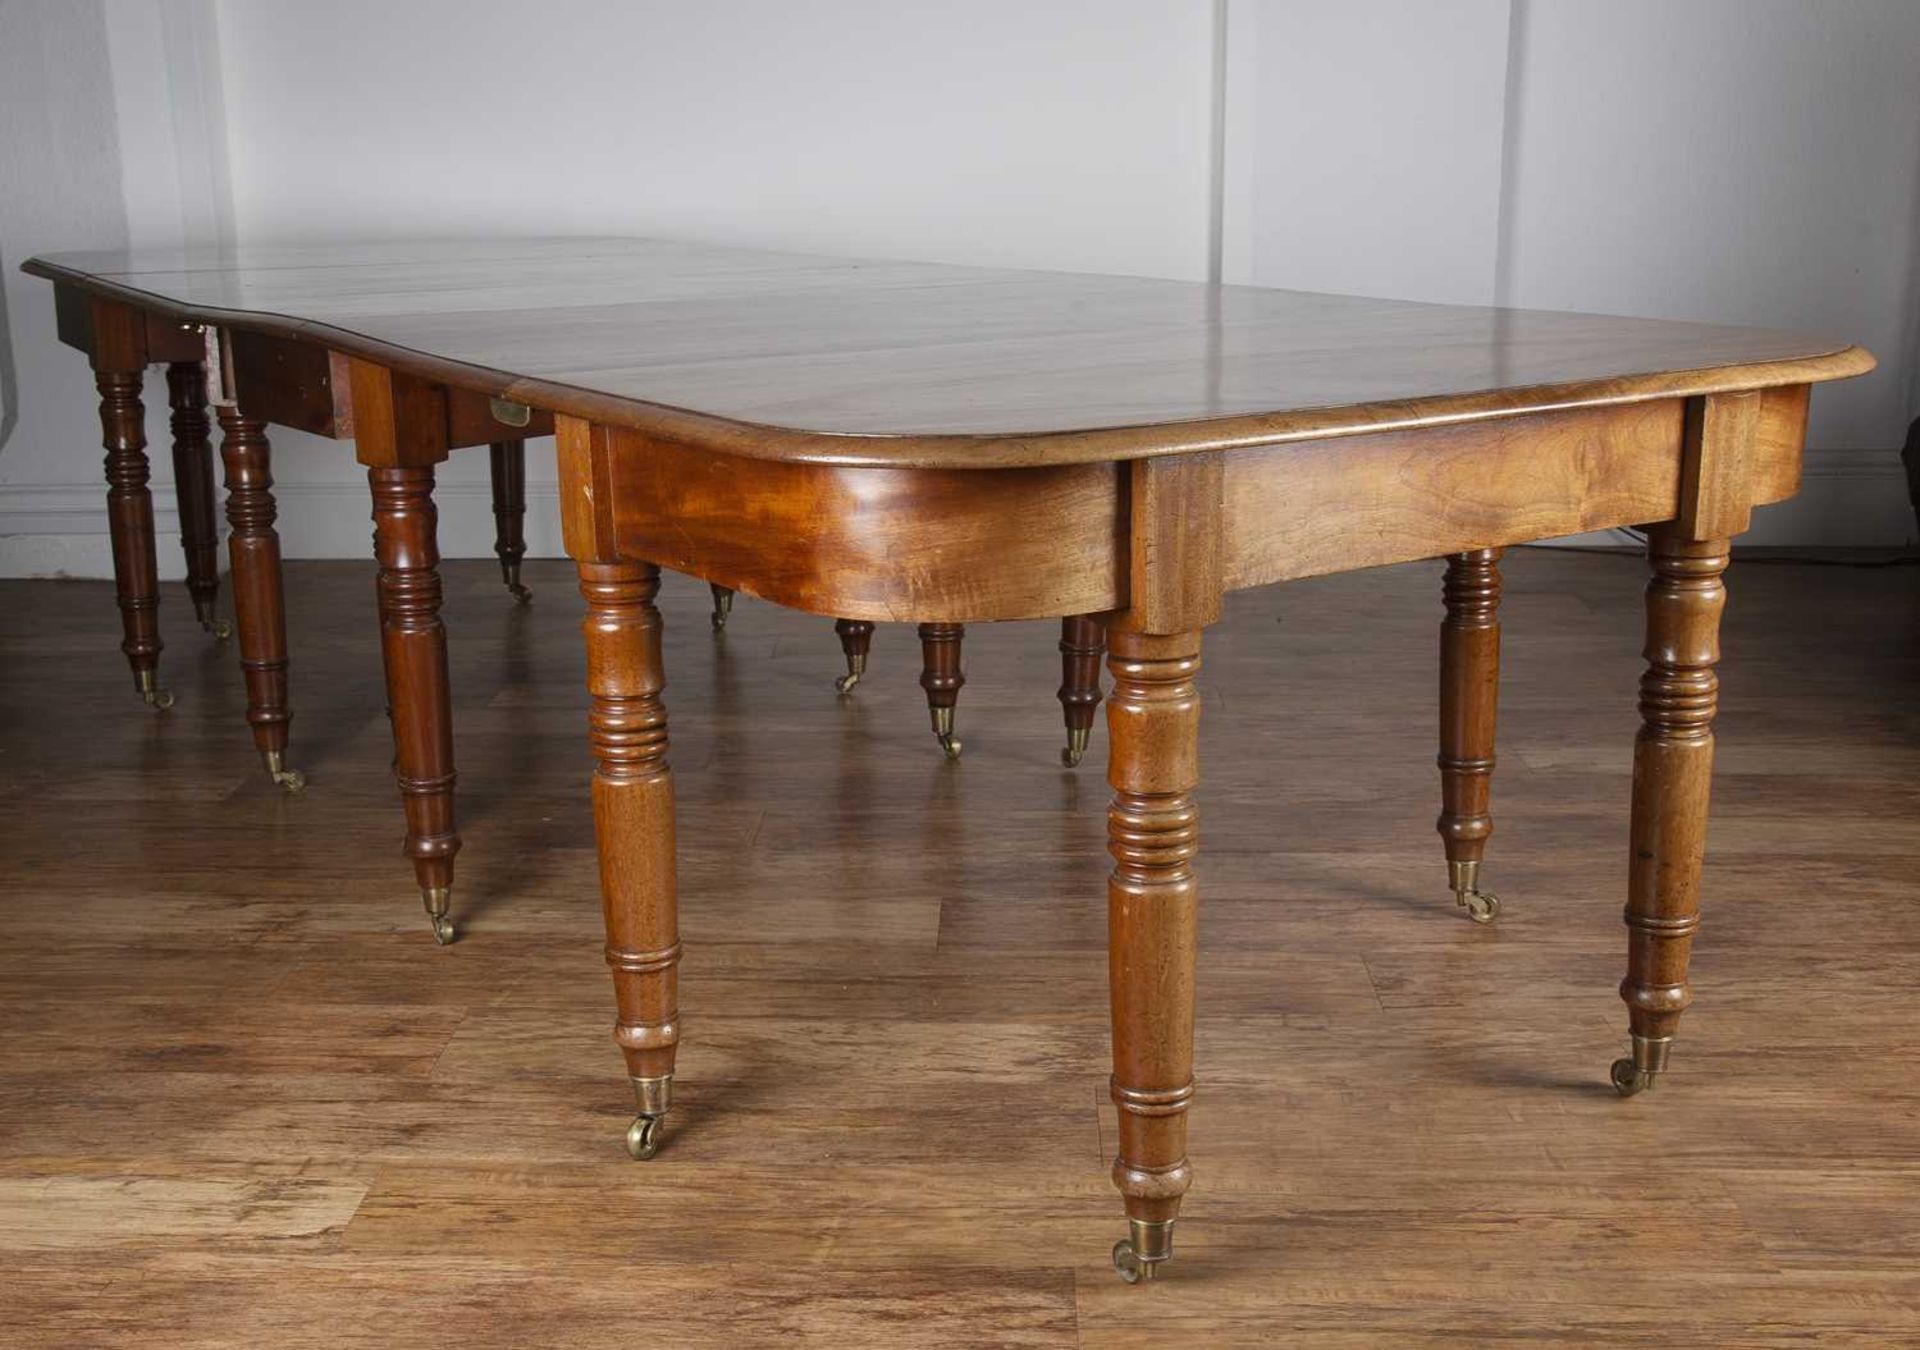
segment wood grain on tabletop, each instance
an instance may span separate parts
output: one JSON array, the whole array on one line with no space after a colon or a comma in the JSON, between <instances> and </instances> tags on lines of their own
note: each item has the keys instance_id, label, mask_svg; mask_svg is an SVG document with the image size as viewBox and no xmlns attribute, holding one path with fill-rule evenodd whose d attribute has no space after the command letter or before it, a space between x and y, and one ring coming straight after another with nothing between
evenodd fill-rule
<instances>
[{"instance_id":1,"label":"wood grain on tabletop","mask_svg":"<svg viewBox=\"0 0 1920 1350\"><path fill-rule=\"evenodd\" d=\"M230 254L71 253L27 261L26 270L187 319L297 335L433 379L512 396L539 407L760 458L954 468L1085 462L1332 434L1528 409L1840 378L1872 367L1868 354L1830 339L1660 320L1440 305L1153 279L776 253L639 239L449 241L252 249Z\"/></svg>"}]
</instances>

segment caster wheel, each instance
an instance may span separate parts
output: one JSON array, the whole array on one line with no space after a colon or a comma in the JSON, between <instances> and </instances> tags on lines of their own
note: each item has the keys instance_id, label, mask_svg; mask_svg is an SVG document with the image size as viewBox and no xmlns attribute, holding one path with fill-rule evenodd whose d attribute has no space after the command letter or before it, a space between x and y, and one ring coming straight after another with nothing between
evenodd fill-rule
<instances>
[{"instance_id":1,"label":"caster wheel","mask_svg":"<svg viewBox=\"0 0 1920 1350\"><path fill-rule=\"evenodd\" d=\"M963 746L962 742L957 738L949 734L940 736L939 740L946 757L950 761L957 761L961 758Z\"/></svg>"},{"instance_id":2,"label":"caster wheel","mask_svg":"<svg viewBox=\"0 0 1920 1350\"><path fill-rule=\"evenodd\" d=\"M1091 736L1091 728L1080 728L1068 727L1067 732L1067 742L1061 753L1061 761L1064 767L1073 768L1078 766L1090 744Z\"/></svg>"},{"instance_id":3,"label":"caster wheel","mask_svg":"<svg viewBox=\"0 0 1920 1350\"><path fill-rule=\"evenodd\" d=\"M713 631L717 633L724 630L727 620L725 614L715 612L710 615L710 625Z\"/></svg>"},{"instance_id":4,"label":"caster wheel","mask_svg":"<svg viewBox=\"0 0 1920 1350\"><path fill-rule=\"evenodd\" d=\"M833 683L837 693L843 696L850 694L860 681L860 675L851 673L837 678Z\"/></svg>"},{"instance_id":5,"label":"caster wheel","mask_svg":"<svg viewBox=\"0 0 1920 1350\"><path fill-rule=\"evenodd\" d=\"M1615 1089L1624 1097L1630 1097L1651 1089L1654 1085L1656 1076L1653 1072L1638 1070L1630 1057L1613 1060L1610 1070L1610 1079Z\"/></svg>"},{"instance_id":6,"label":"caster wheel","mask_svg":"<svg viewBox=\"0 0 1920 1350\"><path fill-rule=\"evenodd\" d=\"M175 696L169 689L157 688L143 693L142 697L148 709L154 712L165 712L175 705Z\"/></svg>"},{"instance_id":7,"label":"caster wheel","mask_svg":"<svg viewBox=\"0 0 1920 1350\"><path fill-rule=\"evenodd\" d=\"M268 751L263 753L263 761L270 780L291 795L299 794L304 790L307 781L304 773L284 766L283 751Z\"/></svg>"},{"instance_id":8,"label":"caster wheel","mask_svg":"<svg viewBox=\"0 0 1920 1350\"><path fill-rule=\"evenodd\" d=\"M1500 913L1500 902L1498 897L1491 893L1476 891L1468 891L1459 896L1459 901L1466 910L1470 919L1477 924L1492 924Z\"/></svg>"},{"instance_id":9,"label":"caster wheel","mask_svg":"<svg viewBox=\"0 0 1920 1350\"><path fill-rule=\"evenodd\" d=\"M518 604L529 605L534 595L530 589L523 585L515 584L509 587L510 593Z\"/></svg>"},{"instance_id":10,"label":"caster wheel","mask_svg":"<svg viewBox=\"0 0 1920 1350\"><path fill-rule=\"evenodd\" d=\"M444 946L452 944L457 936L455 926L449 917L444 915L431 917L432 931L436 944Z\"/></svg>"},{"instance_id":11,"label":"caster wheel","mask_svg":"<svg viewBox=\"0 0 1920 1350\"><path fill-rule=\"evenodd\" d=\"M207 629L217 642L226 642L232 637L233 629L231 622L225 619L216 619L207 624Z\"/></svg>"},{"instance_id":12,"label":"caster wheel","mask_svg":"<svg viewBox=\"0 0 1920 1350\"><path fill-rule=\"evenodd\" d=\"M1154 1267L1159 1263L1142 1261L1129 1241L1123 1239L1115 1244L1112 1250L1112 1261L1115 1271L1123 1281L1131 1285L1153 1279Z\"/></svg>"},{"instance_id":13,"label":"caster wheel","mask_svg":"<svg viewBox=\"0 0 1920 1350\"><path fill-rule=\"evenodd\" d=\"M656 1155L661 1144L663 1130L661 1117L643 1115L635 1117L626 1134L626 1147L631 1157L638 1161L650 1160Z\"/></svg>"}]
</instances>

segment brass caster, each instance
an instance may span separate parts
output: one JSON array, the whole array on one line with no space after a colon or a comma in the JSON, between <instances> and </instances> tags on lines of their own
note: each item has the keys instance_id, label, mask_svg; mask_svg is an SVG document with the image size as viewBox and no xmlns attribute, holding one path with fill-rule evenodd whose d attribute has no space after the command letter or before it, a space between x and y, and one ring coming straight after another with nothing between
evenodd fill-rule
<instances>
[{"instance_id":1,"label":"brass caster","mask_svg":"<svg viewBox=\"0 0 1920 1350\"><path fill-rule=\"evenodd\" d=\"M724 631L733 603L734 593L731 589L710 583L713 607L710 617L711 628L716 632Z\"/></svg>"},{"instance_id":2,"label":"brass caster","mask_svg":"<svg viewBox=\"0 0 1920 1350\"><path fill-rule=\"evenodd\" d=\"M1456 892L1456 903L1465 908L1470 919L1477 924L1491 924L1499 916L1500 902L1497 896L1489 892L1471 890Z\"/></svg>"},{"instance_id":3,"label":"brass caster","mask_svg":"<svg viewBox=\"0 0 1920 1350\"><path fill-rule=\"evenodd\" d=\"M213 612L213 602L208 599L195 599L194 604L194 618L198 618L204 631L213 634L213 641L226 641L234 635L234 626Z\"/></svg>"},{"instance_id":4,"label":"brass caster","mask_svg":"<svg viewBox=\"0 0 1920 1350\"><path fill-rule=\"evenodd\" d=\"M1614 1061L1610 1067L1610 1081L1622 1096L1630 1097L1654 1088L1658 1075L1665 1070L1672 1037L1650 1038L1635 1034L1631 1036L1632 1056Z\"/></svg>"},{"instance_id":5,"label":"brass caster","mask_svg":"<svg viewBox=\"0 0 1920 1350\"><path fill-rule=\"evenodd\" d=\"M1068 743L1061 753L1061 762L1066 767L1076 767L1081 761L1090 741L1091 732L1090 728L1069 728L1068 733Z\"/></svg>"},{"instance_id":6,"label":"brass caster","mask_svg":"<svg viewBox=\"0 0 1920 1350\"><path fill-rule=\"evenodd\" d=\"M307 779L301 771L286 768L283 762L282 753L278 751L264 751L263 758L270 779L290 794L299 794L305 789Z\"/></svg>"},{"instance_id":7,"label":"brass caster","mask_svg":"<svg viewBox=\"0 0 1920 1350\"><path fill-rule=\"evenodd\" d=\"M520 577L521 570L519 561L501 563L503 582L507 590L517 603L524 605L530 603L532 596L531 590L522 584Z\"/></svg>"},{"instance_id":8,"label":"brass caster","mask_svg":"<svg viewBox=\"0 0 1920 1350\"><path fill-rule=\"evenodd\" d=\"M951 762L959 760L963 747L962 743L954 734L955 708L951 706L929 708L933 731L947 759Z\"/></svg>"},{"instance_id":9,"label":"brass caster","mask_svg":"<svg viewBox=\"0 0 1920 1350\"><path fill-rule=\"evenodd\" d=\"M663 1138L663 1117L642 1115L635 1118L626 1133L626 1147L631 1157L637 1161L646 1161L656 1156Z\"/></svg>"},{"instance_id":10,"label":"brass caster","mask_svg":"<svg viewBox=\"0 0 1920 1350\"><path fill-rule=\"evenodd\" d=\"M662 1141L665 1116L670 1106L672 1079L670 1074L657 1077L632 1077L630 1081L634 1092L638 1113L627 1131L626 1143L629 1154L637 1161L650 1160L657 1153Z\"/></svg>"},{"instance_id":11,"label":"brass caster","mask_svg":"<svg viewBox=\"0 0 1920 1350\"><path fill-rule=\"evenodd\" d=\"M859 684L867 666L867 653L849 653L846 658L848 669L847 674L836 679L835 684L836 691L841 695L847 695Z\"/></svg>"},{"instance_id":12,"label":"brass caster","mask_svg":"<svg viewBox=\"0 0 1920 1350\"><path fill-rule=\"evenodd\" d=\"M1115 1244L1112 1250L1112 1261L1116 1272L1125 1283L1134 1284L1154 1278L1154 1264L1141 1261L1130 1242L1123 1239Z\"/></svg>"},{"instance_id":13,"label":"brass caster","mask_svg":"<svg viewBox=\"0 0 1920 1350\"><path fill-rule=\"evenodd\" d=\"M431 928L436 945L449 946L456 938L456 929L450 917L450 887L433 887L422 890L423 904L430 921Z\"/></svg>"},{"instance_id":14,"label":"brass caster","mask_svg":"<svg viewBox=\"0 0 1920 1350\"><path fill-rule=\"evenodd\" d=\"M174 696L171 691L159 686L157 682L156 671L146 670L137 673L137 688L144 702L149 709L157 712L169 709L174 705Z\"/></svg>"},{"instance_id":15,"label":"brass caster","mask_svg":"<svg viewBox=\"0 0 1920 1350\"><path fill-rule=\"evenodd\" d=\"M1610 1070L1610 1079L1617 1092L1624 1097L1630 1097L1653 1088L1656 1074L1636 1069L1631 1058L1621 1058L1613 1061Z\"/></svg>"},{"instance_id":16,"label":"brass caster","mask_svg":"<svg viewBox=\"0 0 1920 1350\"><path fill-rule=\"evenodd\" d=\"M1479 924L1493 923L1500 911L1500 901L1494 894L1480 890L1479 881L1481 864L1478 860L1462 861L1449 860L1448 864L1449 884L1455 895L1457 905L1465 908L1472 921Z\"/></svg>"},{"instance_id":17,"label":"brass caster","mask_svg":"<svg viewBox=\"0 0 1920 1350\"><path fill-rule=\"evenodd\" d=\"M209 599L195 599L194 604L196 618L204 630L213 636L216 641L223 642L230 638L233 632L231 622L217 616L213 601Z\"/></svg>"},{"instance_id":18,"label":"brass caster","mask_svg":"<svg viewBox=\"0 0 1920 1350\"><path fill-rule=\"evenodd\" d=\"M1129 1218L1130 1236L1116 1243L1112 1250L1112 1263L1117 1274L1129 1285L1156 1278L1156 1268L1171 1258L1173 1221L1148 1221Z\"/></svg>"}]
</instances>

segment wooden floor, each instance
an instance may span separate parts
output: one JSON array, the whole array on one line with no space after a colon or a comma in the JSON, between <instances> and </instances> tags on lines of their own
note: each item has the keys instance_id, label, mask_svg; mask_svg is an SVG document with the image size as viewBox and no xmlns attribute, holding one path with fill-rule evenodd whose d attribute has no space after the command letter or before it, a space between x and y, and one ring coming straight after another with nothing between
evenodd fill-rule
<instances>
[{"instance_id":1,"label":"wooden floor","mask_svg":"<svg viewBox=\"0 0 1920 1350\"><path fill-rule=\"evenodd\" d=\"M1054 629L1027 623L970 632L959 766L944 763L926 726L910 629L881 629L868 682L841 702L830 626L742 598L723 639L708 634L705 586L670 577L664 595L681 826L685 1041L668 1146L652 1164L629 1163L619 1143L631 1106L610 1032L586 781L578 602L563 564L529 565L533 607L511 605L486 563L447 566L464 832L452 949L432 946L400 850L367 566L289 566L301 798L282 798L256 768L231 652L204 640L169 587L165 667L178 707L144 713L123 670L110 588L93 582L0 584L0 918L0 1345L23 1346L1331 1346L1920 1344L1920 571L1734 564L1717 791L1694 1006L1659 1091L1624 1102L1604 1082L1623 1045L1623 851L1643 566L1634 559L1525 551L1509 558L1505 689L1489 883L1507 903L1497 927L1467 924L1443 886L1432 740L1437 564L1238 594L1207 644L1199 1099L1191 1116L1196 1177L1166 1281L1130 1289L1107 1266L1122 1211L1107 1178L1103 729L1081 771L1059 767Z\"/></svg>"}]
</instances>

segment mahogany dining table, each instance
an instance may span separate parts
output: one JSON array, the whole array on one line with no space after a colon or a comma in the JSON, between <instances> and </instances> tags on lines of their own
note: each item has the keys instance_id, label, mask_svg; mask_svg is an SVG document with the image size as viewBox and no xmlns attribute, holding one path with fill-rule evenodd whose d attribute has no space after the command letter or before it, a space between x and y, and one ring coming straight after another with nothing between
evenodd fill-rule
<instances>
[{"instance_id":1,"label":"mahogany dining table","mask_svg":"<svg viewBox=\"0 0 1920 1350\"><path fill-rule=\"evenodd\" d=\"M456 447L555 433L564 537L584 595L592 788L616 1032L639 1109L626 1141L637 1159L658 1152L680 1038L675 827L657 590L662 567L828 618L933 624L1100 615L1108 636L1109 974L1118 1185L1129 1226L1112 1259L1129 1282L1161 1270L1191 1180L1200 646L1226 591L1415 559L1449 557L1442 653L1442 819L1456 896L1488 918L1476 881L1488 820L1500 549L1586 530L1643 526L1651 572L1627 840L1627 1053L1609 1071L1624 1095L1650 1089L1669 1065L1699 913L1725 571L1752 509L1798 490L1811 385L1873 368L1860 347L1791 334L1648 319L1427 304L1164 280L789 254L621 238L468 240L40 256L23 269L54 282L60 338L90 355L101 393L117 557L151 593L152 512L138 559L145 481L139 381L146 364L205 354L228 447L236 611L256 732L283 729L285 656L264 425L353 437L373 493L381 627L410 852L428 894L451 863L451 751L431 493L434 467ZM137 585L127 623L132 658L150 619Z\"/></svg>"}]
</instances>

